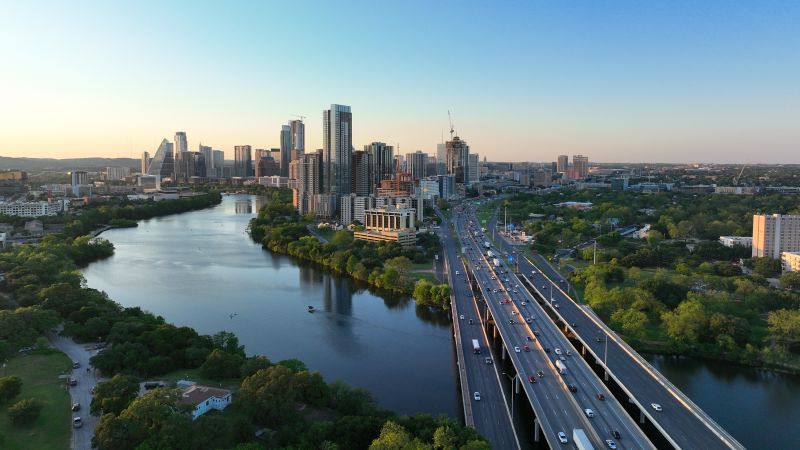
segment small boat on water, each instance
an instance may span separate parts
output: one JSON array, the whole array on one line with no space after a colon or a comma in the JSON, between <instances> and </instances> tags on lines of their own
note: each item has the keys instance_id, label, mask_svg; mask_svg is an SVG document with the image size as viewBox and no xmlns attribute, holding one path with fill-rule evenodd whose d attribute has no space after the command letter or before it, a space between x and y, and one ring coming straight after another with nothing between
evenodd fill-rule
<instances>
[{"instance_id":1,"label":"small boat on water","mask_svg":"<svg viewBox=\"0 0 800 450\"><path fill-rule=\"evenodd\" d=\"M315 312L315 307L310 305L306 308L309 310L307 311L311 313Z\"/></svg>"}]
</instances>

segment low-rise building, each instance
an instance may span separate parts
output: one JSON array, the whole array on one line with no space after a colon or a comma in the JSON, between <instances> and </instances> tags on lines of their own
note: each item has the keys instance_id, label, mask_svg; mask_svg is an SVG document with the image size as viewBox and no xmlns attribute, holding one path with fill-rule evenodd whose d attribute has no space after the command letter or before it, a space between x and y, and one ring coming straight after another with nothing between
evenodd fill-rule
<instances>
[{"instance_id":1,"label":"low-rise building","mask_svg":"<svg viewBox=\"0 0 800 450\"><path fill-rule=\"evenodd\" d=\"M740 246L750 248L752 247L753 239L751 236L720 236L719 241L723 246L729 247Z\"/></svg>"},{"instance_id":2,"label":"low-rise building","mask_svg":"<svg viewBox=\"0 0 800 450\"><path fill-rule=\"evenodd\" d=\"M0 203L0 214L24 217L31 217L52 216L56 215L63 210L63 203L59 202L52 202L41 201L37 202L20 202Z\"/></svg>"},{"instance_id":3,"label":"low-rise building","mask_svg":"<svg viewBox=\"0 0 800 450\"><path fill-rule=\"evenodd\" d=\"M193 406L192 415L192 419L195 420L200 416L213 409L221 411L225 409L232 401L232 393L230 390L194 384L183 390L181 402Z\"/></svg>"},{"instance_id":4,"label":"low-rise building","mask_svg":"<svg viewBox=\"0 0 800 450\"><path fill-rule=\"evenodd\" d=\"M800 252L783 252L781 255L781 259L783 271L788 272L796 272L800 271Z\"/></svg>"},{"instance_id":5,"label":"low-rise building","mask_svg":"<svg viewBox=\"0 0 800 450\"><path fill-rule=\"evenodd\" d=\"M354 232L354 238L362 240L377 242L386 241L394 241L399 243L406 248L415 245L416 241L415 213L414 209L388 206L366 210L364 216L364 224L366 231Z\"/></svg>"}]
</instances>

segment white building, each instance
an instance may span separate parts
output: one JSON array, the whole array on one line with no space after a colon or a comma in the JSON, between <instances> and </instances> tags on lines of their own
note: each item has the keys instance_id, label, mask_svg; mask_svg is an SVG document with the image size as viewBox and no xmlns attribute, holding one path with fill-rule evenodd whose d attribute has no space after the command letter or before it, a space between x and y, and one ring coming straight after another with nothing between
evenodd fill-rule
<instances>
[{"instance_id":1,"label":"white building","mask_svg":"<svg viewBox=\"0 0 800 450\"><path fill-rule=\"evenodd\" d=\"M225 409L232 401L232 391L195 384L185 389L182 394L181 402L193 406L192 415L192 419L195 420L200 416L213 409L221 411Z\"/></svg>"},{"instance_id":2,"label":"white building","mask_svg":"<svg viewBox=\"0 0 800 450\"><path fill-rule=\"evenodd\" d=\"M289 185L289 178L284 176L279 176L275 175L273 176L259 177L257 182L261 185L269 187L287 188Z\"/></svg>"},{"instance_id":3,"label":"white building","mask_svg":"<svg viewBox=\"0 0 800 450\"><path fill-rule=\"evenodd\" d=\"M800 215L762 214L755 214L753 218L752 251L752 257L769 257L775 259L780 259L782 252L796 252L800 251Z\"/></svg>"},{"instance_id":4,"label":"white building","mask_svg":"<svg viewBox=\"0 0 800 450\"><path fill-rule=\"evenodd\" d=\"M795 272L800 271L800 252L782 252L781 256L782 266L784 272Z\"/></svg>"},{"instance_id":5,"label":"white building","mask_svg":"<svg viewBox=\"0 0 800 450\"><path fill-rule=\"evenodd\" d=\"M56 215L63 210L64 206L62 202L49 202L42 201L38 202L22 202L0 203L0 214L24 217L31 217L52 216Z\"/></svg>"},{"instance_id":6,"label":"white building","mask_svg":"<svg viewBox=\"0 0 800 450\"><path fill-rule=\"evenodd\" d=\"M750 248L752 247L753 238L750 236L720 236L719 241L723 246L729 247L740 246Z\"/></svg>"},{"instance_id":7,"label":"white building","mask_svg":"<svg viewBox=\"0 0 800 450\"><path fill-rule=\"evenodd\" d=\"M130 175L130 167L115 166L117 167L106 167L106 180L111 181L119 181L123 180Z\"/></svg>"}]
</instances>

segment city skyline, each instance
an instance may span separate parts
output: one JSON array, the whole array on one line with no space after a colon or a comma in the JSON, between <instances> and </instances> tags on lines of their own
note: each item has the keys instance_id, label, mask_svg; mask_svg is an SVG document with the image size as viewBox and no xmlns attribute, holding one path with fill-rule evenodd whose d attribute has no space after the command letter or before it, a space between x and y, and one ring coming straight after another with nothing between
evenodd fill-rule
<instances>
[{"instance_id":1,"label":"city skyline","mask_svg":"<svg viewBox=\"0 0 800 450\"><path fill-rule=\"evenodd\" d=\"M278 129L300 115L305 116L305 149L323 148L321 110L332 104L350 105L358 120L352 138L354 148L380 141L395 146L399 155L419 151L434 155L449 130L447 111L452 111L456 131L475 152L497 161L553 161L558 154L590 154L592 162L698 162L799 163L800 108L798 36L793 27L800 12L798 4L777 1L746 4L712 1L702 3L672 2L669 8L632 2L599 5L585 2L570 6L539 4L490 5L443 2L375 8L356 2L336 6L324 3L199 5L178 2L162 5L157 3L7 4L0 18L0 54L7 69L0 73L0 155L61 158L99 156L136 158L144 151L154 153L160 140L181 129L189 136L188 149L197 149L200 142L232 154L236 145L264 148L280 147ZM328 51L321 41L329 24L338 23L340 52ZM336 69L337 77L325 77L322 70ZM458 23L462 31L454 32L448 23ZM268 19L273 27L256 26Z\"/></svg>"}]
</instances>

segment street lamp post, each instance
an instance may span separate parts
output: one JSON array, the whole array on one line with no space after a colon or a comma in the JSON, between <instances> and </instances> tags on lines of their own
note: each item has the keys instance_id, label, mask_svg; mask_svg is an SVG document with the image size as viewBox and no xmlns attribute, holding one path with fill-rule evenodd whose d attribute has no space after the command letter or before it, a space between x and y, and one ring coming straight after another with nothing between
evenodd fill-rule
<instances>
[{"instance_id":1,"label":"street lamp post","mask_svg":"<svg viewBox=\"0 0 800 450\"><path fill-rule=\"evenodd\" d=\"M515 395L514 388L514 383L516 376L512 377L508 374L504 372L501 373L504 375L510 380L511 384L510 388L511 390L511 420L513 424L514 416L514 399Z\"/></svg>"}]
</instances>

